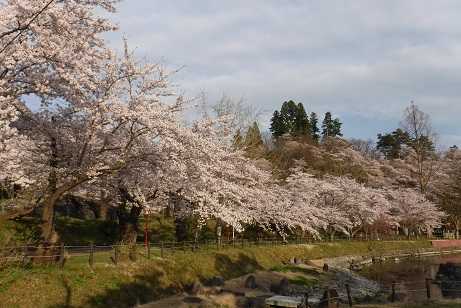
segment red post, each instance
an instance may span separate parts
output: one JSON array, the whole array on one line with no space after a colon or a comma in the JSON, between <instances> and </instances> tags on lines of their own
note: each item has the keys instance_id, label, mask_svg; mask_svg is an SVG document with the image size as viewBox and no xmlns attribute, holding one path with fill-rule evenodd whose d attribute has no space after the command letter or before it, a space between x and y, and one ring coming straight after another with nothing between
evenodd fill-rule
<instances>
[{"instance_id":1,"label":"red post","mask_svg":"<svg viewBox=\"0 0 461 308\"><path fill-rule=\"evenodd\" d=\"M148 240L149 242L148 233L148 215L145 214L145 223L144 238L144 242L146 249L148 246Z\"/></svg>"}]
</instances>

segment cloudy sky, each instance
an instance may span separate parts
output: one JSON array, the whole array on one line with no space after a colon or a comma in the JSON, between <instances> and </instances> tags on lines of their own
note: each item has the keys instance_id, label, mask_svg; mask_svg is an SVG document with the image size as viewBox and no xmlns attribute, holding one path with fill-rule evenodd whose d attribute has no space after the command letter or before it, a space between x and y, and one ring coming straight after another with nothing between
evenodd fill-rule
<instances>
[{"instance_id":1,"label":"cloudy sky","mask_svg":"<svg viewBox=\"0 0 461 308\"><path fill-rule=\"evenodd\" d=\"M331 111L343 120L346 137L374 138L378 132L389 131L397 126L403 110L412 100L430 115L443 145L461 144L461 126L459 121L461 109L461 0L427 0L289 0L172 0L168 1L148 0L125 0L112 18L120 27L120 33L107 37L113 46L121 46L120 34L124 35L140 56L161 62L171 69L185 66L173 79L190 97L206 90L210 100L216 100L224 93L237 98L242 97L265 112L261 121L266 127L271 113L287 99L303 102L307 110L319 113Z\"/></svg>"}]
</instances>

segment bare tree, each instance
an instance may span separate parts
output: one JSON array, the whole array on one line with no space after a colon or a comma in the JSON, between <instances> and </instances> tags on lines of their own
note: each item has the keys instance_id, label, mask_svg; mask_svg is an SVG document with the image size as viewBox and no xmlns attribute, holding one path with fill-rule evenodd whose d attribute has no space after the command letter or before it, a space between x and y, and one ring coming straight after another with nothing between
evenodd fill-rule
<instances>
[{"instance_id":1,"label":"bare tree","mask_svg":"<svg viewBox=\"0 0 461 308\"><path fill-rule=\"evenodd\" d=\"M258 109L251 105L247 104L243 98L237 100L225 94L224 93L220 99L217 102L211 106L212 111L216 117L230 116L232 121L231 126L234 131L240 130L242 132L247 130L254 122L258 122L258 120L261 115L261 110Z\"/></svg>"},{"instance_id":2,"label":"bare tree","mask_svg":"<svg viewBox=\"0 0 461 308\"><path fill-rule=\"evenodd\" d=\"M370 159L375 159L379 158L380 155L376 148L375 143L370 139L366 140L362 139L352 138L349 141L353 149L361 153L365 158Z\"/></svg>"},{"instance_id":3,"label":"bare tree","mask_svg":"<svg viewBox=\"0 0 461 308\"><path fill-rule=\"evenodd\" d=\"M424 112L420 110L418 106L411 102L410 106L405 109L403 118L401 122L401 126L404 131L407 132L411 140L410 145L414 152L415 158L416 169L415 173L421 193L425 193L429 184L433 177L436 170L436 158L435 149L436 135L431 124L430 116Z\"/></svg>"}]
</instances>

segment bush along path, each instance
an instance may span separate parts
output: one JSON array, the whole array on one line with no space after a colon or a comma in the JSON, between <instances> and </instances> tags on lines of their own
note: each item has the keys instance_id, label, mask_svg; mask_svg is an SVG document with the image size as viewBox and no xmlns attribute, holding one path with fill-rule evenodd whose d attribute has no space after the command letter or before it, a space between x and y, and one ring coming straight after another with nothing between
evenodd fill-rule
<instances>
[{"instance_id":1,"label":"bush along path","mask_svg":"<svg viewBox=\"0 0 461 308\"><path fill-rule=\"evenodd\" d=\"M0 269L0 307L56 307L60 305L78 307L127 307L142 303L146 303L184 291L189 286L198 281L204 281L218 276L227 280L260 270L269 270L288 262L293 258L306 260L348 255L365 255L402 250L413 250L430 247L430 241L373 241L365 242L344 241L327 243L254 246L237 247L227 246L220 249L191 251L171 251L162 258L154 254L150 258L138 257L136 262L130 261L126 255L116 264L105 261L112 256L101 253L95 254L93 266L89 266L87 255L80 257L71 257L63 268L53 265L6 266Z\"/></svg>"}]
</instances>

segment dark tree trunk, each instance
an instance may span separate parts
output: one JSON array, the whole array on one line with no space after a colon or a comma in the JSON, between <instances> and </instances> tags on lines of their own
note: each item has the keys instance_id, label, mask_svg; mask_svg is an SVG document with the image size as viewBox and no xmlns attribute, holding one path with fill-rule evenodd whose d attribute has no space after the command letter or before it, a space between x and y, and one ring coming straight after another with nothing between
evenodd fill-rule
<instances>
[{"instance_id":1,"label":"dark tree trunk","mask_svg":"<svg viewBox=\"0 0 461 308\"><path fill-rule=\"evenodd\" d=\"M121 200L121 204L118 209L117 213L119 222L120 234L120 239L123 243L128 244L135 244L137 240L137 236L139 231L139 218L142 212L143 208L143 204L140 204L130 193L126 187L120 185L119 189Z\"/></svg>"},{"instance_id":2,"label":"dark tree trunk","mask_svg":"<svg viewBox=\"0 0 461 308\"><path fill-rule=\"evenodd\" d=\"M136 243L137 237L139 230L139 218L142 211L142 207L132 206L131 209L127 209L125 206L121 206L118 211L118 215L120 232L120 239L123 243L128 244L132 244Z\"/></svg>"},{"instance_id":3,"label":"dark tree trunk","mask_svg":"<svg viewBox=\"0 0 461 308\"><path fill-rule=\"evenodd\" d=\"M97 205L98 209L97 216L98 220L100 220L104 221L108 220L109 209L110 209L109 201L101 200L103 201L98 202Z\"/></svg>"},{"instance_id":4,"label":"dark tree trunk","mask_svg":"<svg viewBox=\"0 0 461 308\"><path fill-rule=\"evenodd\" d=\"M176 240L180 242L182 241L186 241L188 238L188 229L187 222L186 218L180 217L176 217L175 222L174 220L175 226L175 232Z\"/></svg>"},{"instance_id":5,"label":"dark tree trunk","mask_svg":"<svg viewBox=\"0 0 461 308\"><path fill-rule=\"evenodd\" d=\"M59 246L58 248L59 236L55 229L55 221L54 223L55 215L55 208L56 204L63 194L62 190L57 190L52 193L48 194L45 198L42 203L42 207L41 222L40 228L41 230L40 243L35 253L37 257L32 260L36 262L40 263L57 261L58 257L54 257L59 254Z\"/></svg>"},{"instance_id":6,"label":"dark tree trunk","mask_svg":"<svg viewBox=\"0 0 461 308\"><path fill-rule=\"evenodd\" d=\"M56 192L49 196L43 201L43 205L41 219L41 241L47 244L54 244L58 242L59 238L55 231L55 227L54 220L55 216L54 209L55 211L55 206L60 197Z\"/></svg>"},{"instance_id":7,"label":"dark tree trunk","mask_svg":"<svg viewBox=\"0 0 461 308\"><path fill-rule=\"evenodd\" d=\"M56 138L53 136L50 140L51 155L49 160L50 172L48 176L48 185L46 194L42 204L43 205L41 221L41 240L45 245L50 244L57 243L58 237L54 229L54 214L55 206L57 202L63 193L57 190L57 175L56 171L58 166L58 151Z\"/></svg>"}]
</instances>

